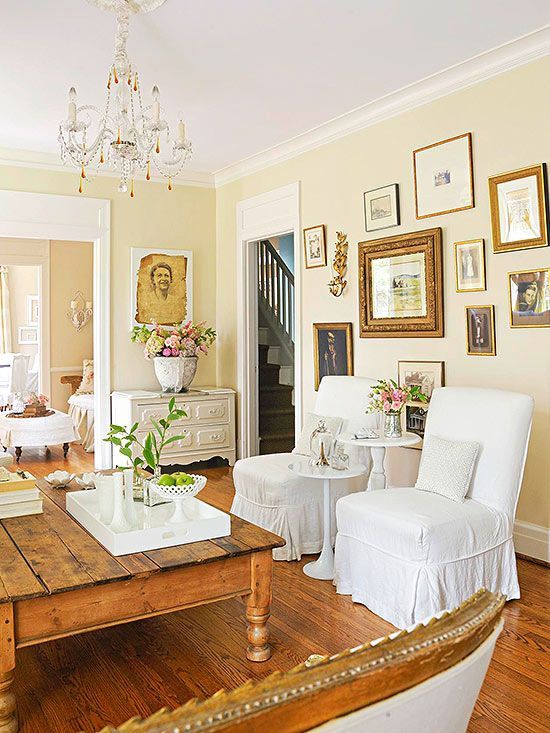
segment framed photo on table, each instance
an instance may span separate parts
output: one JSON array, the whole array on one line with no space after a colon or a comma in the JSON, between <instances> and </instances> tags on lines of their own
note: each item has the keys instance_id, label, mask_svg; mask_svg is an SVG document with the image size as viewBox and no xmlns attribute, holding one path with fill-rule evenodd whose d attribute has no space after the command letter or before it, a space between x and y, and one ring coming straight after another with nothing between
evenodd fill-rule
<instances>
[{"instance_id":1,"label":"framed photo on table","mask_svg":"<svg viewBox=\"0 0 550 733\"><path fill-rule=\"evenodd\" d=\"M493 251L496 253L548 246L547 222L546 171L544 163L532 167L514 171L491 177L489 181L493 243Z\"/></svg>"},{"instance_id":2,"label":"framed photo on table","mask_svg":"<svg viewBox=\"0 0 550 733\"><path fill-rule=\"evenodd\" d=\"M398 363L398 382L401 387L405 387L418 386L428 399L431 399L432 393L435 388L444 386L445 380L444 361L408 361L400 360Z\"/></svg>"},{"instance_id":3,"label":"framed photo on table","mask_svg":"<svg viewBox=\"0 0 550 733\"><path fill-rule=\"evenodd\" d=\"M442 337L444 333L442 273L442 237L440 228L428 230L359 243L359 286L360 334L361 338L384 337Z\"/></svg>"},{"instance_id":4,"label":"framed photo on table","mask_svg":"<svg viewBox=\"0 0 550 733\"><path fill-rule=\"evenodd\" d=\"M492 356L496 355L494 305L481 305L479 306L466 306L466 319L467 355L487 355Z\"/></svg>"},{"instance_id":5,"label":"framed photo on table","mask_svg":"<svg viewBox=\"0 0 550 733\"><path fill-rule=\"evenodd\" d=\"M509 291L510 323L512 328L533 327L550 327L550 268L542 268L537 270L527 270L508 273Z\"/></svg>"},{"instance_id":6,"label":"framed photo on table","mask_svg":"<svg viewBox=\"0 0 550 733\"><path fill-rule=\"evenodd\" d=\"M342 376L353 376L352 324L348 323L313 323L314 346L315 390L318 389L321 379L325 376L333 375Z\"/></svg>"},{"instance_id":7,"label":"framed photo on table","mask_svg":"<svg viewBox=\"0 0 550 733\"><path fill-rule=\"evenodd\" d=\"M193 251L156 248L131 248L131 326L146 324L172 325L193 319Z\"/></svg>"},{"instance_id":8,"label":"framed photo on table","mask_svg":"<svg viewBox=\"0 0 550 733\"><path fill-rule=\"evenodd\" d=\"M399 196L399 187L397 183L368 191L364 193L365 228L367 232L374 231L399 225L400 221Z\"/></svg>"},{"instance_id":9,"label":"framed photo on table","mask_svg":"<svg viewBox=\"0 0 550 733\"><path fill-rule=\"evenodd\" d=\"M455 243L455 262L456 292L467 292L482 291L486 289L485 266L484 239L478 239L476 240L469 240Z\"/></svg>"},{"instance_id":10,"label":"framed photo on table","mask_svg":"<svg viewBox=\"0 0 550 733\"><path fill-rule=\"evenodd\" d=\"M416 217L420 219L460 211L474 207L474 195L472 149L472 139L471 132L426 146L413 151L413 159Z\"/></svg>"},{"instance_id":11,"label":"framed photo on table","mask_svg":"<svg viewBox=\"0 0 550 733\"><path fill-rule=\"evenodd\" d=\"M325 230L325 225L318 225L304 230L305 268L309 269L317 267L322 267L327 265L327 252Z\"/></svg>"}]
</instances>

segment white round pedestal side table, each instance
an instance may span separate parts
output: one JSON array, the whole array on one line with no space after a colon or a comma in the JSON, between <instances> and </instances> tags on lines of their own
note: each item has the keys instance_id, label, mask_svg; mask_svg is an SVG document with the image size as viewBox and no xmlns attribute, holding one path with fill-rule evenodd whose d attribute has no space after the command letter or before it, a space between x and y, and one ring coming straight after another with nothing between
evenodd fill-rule
<instances>
[{"instance_id":1,"label":"white round pedestal side table","mask_svg":"<svg viewBox=\"0 0 550 733\"><path fill-rule=\"evenodd\" d=\"M373 465L369 483L371 489L386 489L386 477L384 469L384 464L386 448L409 447L417 444L421 441L421 437L414 433L406 432L399 438L385 438L382 434L380 437L371 439L356 439L352 434L341 434L337 436L337 442L347 445L352 445L371 449Z\"/></svg>"},{"instance_id":2,"label":"white round pedestal side table","mask_svg":"<svg viewBox=\"0 0 550 733\"><path fill-rule=\"evenodd\" d=\"M306 478L317 479L323 482L324 500L323 537L323 547L318 559L305 565L303 569L304 573L310 577L325 580L332 580L334 576L334 554L331 541L331 502L330 487L331 481L354 478L367 472L366 466L362 464L355 464L344 470L339 470L326 466L310 466L307 459L293 461L288 468L298 475Z\"/></svg>"}]
</instances>

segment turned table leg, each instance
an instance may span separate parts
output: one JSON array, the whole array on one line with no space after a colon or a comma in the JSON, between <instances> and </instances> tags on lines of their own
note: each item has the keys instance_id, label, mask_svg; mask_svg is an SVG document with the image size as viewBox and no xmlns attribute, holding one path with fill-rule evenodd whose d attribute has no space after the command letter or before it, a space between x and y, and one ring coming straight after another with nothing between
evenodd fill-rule
<instances>
[{"instance_id":1,"label":"turned table leg","mask_svg":"<svg viewBox=\"0 0 550 733\"><path fill-rule=\"evenodd\" d=\"M16 462L19 464L22 453L22 448L19 446L15 448Z\"/></svg>"},{"instance_id":2,"label":"turned table leg","mask_svg":"<svg viewBox=\"0 0 550 733\"><path fill-rule=\"evenodd\" d=\"M373 447L371 449L373 461L373 465L370 477L370 488L374 490L382 489L386 489L386 479L384 467L385 451L385 447Z\"/></svg>"},{"instance_id":3,"label":"turned table leg","mask_svg":"<svg viewBox=\"0 0 550 733\"><path fill-rule=\"evenodd\" d=\"M63 452L64 458L66 458L69 451L69 443L64 443L63 446Z\"/></svg>"},{"instance_id":4,"label":"turned table leg","mask_svg":"<svg viewBox=\"0 0 550 733\"><path fill-rule=\"evenodd\" d=\"M271 648L268 642L269 636L267 624L271 611L272 556L271 551L251 555L251 593L246 599L246 612L248 644L246 654L247 658L252 661L259 662L268 660L271 656Z\"/></svg>"},{"instance_id":5,"label":"turned table leg","mask_svg":"<svg viewBox=\"0 0 550 733\"><path fill-rule=\"evenodd\" d=\"M0 733L17 733L18 727L16 704L16 699L12 689L14 679L15 661L15 632L13 620L13 605L10 603L0 604Z\"/></svg>"}]
</instances>

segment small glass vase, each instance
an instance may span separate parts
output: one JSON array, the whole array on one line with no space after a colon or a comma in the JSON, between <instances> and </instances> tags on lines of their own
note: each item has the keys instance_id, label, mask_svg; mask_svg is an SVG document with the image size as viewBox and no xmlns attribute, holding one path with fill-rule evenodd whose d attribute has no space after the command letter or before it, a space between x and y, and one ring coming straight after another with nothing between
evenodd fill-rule
<instances>
[{"instance_id":1,"label":"small glass vase","mask_svg":"<svg viewBox=\"0 0 550 733\"><path fill-rule=\"evenodd\" d=\"M384 437L389 438L402 438L401 413L386 413L384 416Z\"/></svg>"},{"instance_id":2,"label":"small glass vase","mask_svg":"<svg viewBox=\"0 0 550 733\"><path fill-rule=\"evenodd\" d=\"M167 500L160 496L156 490L157 483L161 475L161 470L160 466L157 466L152 477L143 479L143 502L144 506L151 507L158 506L156 505L167 503Z\"/></svg>"}]
</instances>

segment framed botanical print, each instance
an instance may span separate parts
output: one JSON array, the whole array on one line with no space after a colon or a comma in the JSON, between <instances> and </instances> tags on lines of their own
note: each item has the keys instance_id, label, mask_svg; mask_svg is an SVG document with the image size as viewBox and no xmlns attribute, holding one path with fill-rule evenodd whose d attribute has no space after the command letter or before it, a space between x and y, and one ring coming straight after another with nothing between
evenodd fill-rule
<instances>
[{"instance_id":1,"label":"framed botanical print","mask_svg":"<svg viewBox=\"0 0 550 733\"><path fill-rule=\"evenodd\" d=\"M455 212L474 207L473 164L472 159L472 133L466 133L413 151L414 182L415 194L416 218L420 219Z\"/></svg>"},{"instance_id":2,"label":"framed botanical print","mask_svg":"<svg viewBox=\"0 0 550 733\"><path fill-rule=\"evenodd\" d=\"M546 186L546 170L544 164L527 168L491 177L489 181L493 243L493 251L496 253L548 246Z\"/></svg>"},{"instance_id":3,"label":"framed botanical print","mask_svg":"<svg viewBox=\"0 0 550 733\"><path fill-rule=\"evenodd\" d=\"M528 270L508 273L509 288L510 323L512 328L527 327L550 327L550 268L542 268L537 270Z\"/></svg>"},{"instance_id":4,"label":"framed botanical print","mask_svg":"<svg viewBox=\"0 0 550 733\"><path fill-rule=\"evenodd\" d=\"M192 251L155 248L131 248L131 326L145 324L173 325L193 318L193 255Z\"/></svg>"},{"instance_id":5,"label":"framed botanical print","mask_svg":"<svg viewBox=\"0 0 550 733\"><path fill-rule=\"evenodd\" d=\"M481 305L479 306L466 306L466 324L467 346L467 354L472 355L488 355L492 356L496 355L494 305Z\"/></svg>"},{"instance_id":6,"label":"framed botanical print","mask_svg":"<svg viewBox=\"0 0 550 733\"><path fill-rule=\"evenodd\" d=\"M400 360L398 363L398 382L401 387L405 387L418 386L428 399L431 399L432 393L435 388L444 386L445 378L444 361L406 361Z\"/></svg>"},{"instance_id":7,"label":"framed botanical print","mask_svg":"<svg viewBox=\"0 0 550 733\"><path fill-rule=\"evenodd\" d=\"M331 375L346 376L353 376L352 323L318 323L313 324L314 344L315 389L317 390L323 377Z\"/></svg>"},{"instance_id":8,"label":"framed botanical print","mask_svg":"<svg viewBox=\"0 0 550 733\"><path fill-rule=\"evenodd\" d=\"M485 268L484 239L478 239L476 240L468 240L455 243L455 260L456 292L465 292L482 291L486 289Z\"/></svg>"},{"instance_id":9,"label":"framed botanical print","mask_svg":"<svg viewBox=\"0 0 550 733\"><path fill-rule=\"evenodd\" d=\"M400 221L399 198L399 187L397 183L368 191L364 193L364 201L365 227L367 232L378 230L399 225Z\"/></svg>"},{"instance_id":10,"label":"framed botanical print","mask_svg":"<svg viewBox=\"0 0 550 733\"><path fill-rule=\"evenodd\" d=\"M308 269L318 267L322 267L327 265L327 254L325 230L325 225L320 225L304 229L305 266Z\"/></svg>"},{"instance_id":11,"label":"framed botanical print","mask_svg":"<svg viewBox=\"0 0 550 733\"><path fill-rule=\"evenodd\" d=\"M364 338L381 337L442 337L444 333L442 271L442 237L440 228L427 230L359 243L360 336Z\"/></svg>"}]
</instances>

